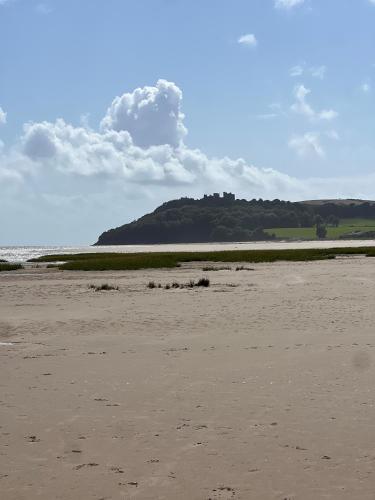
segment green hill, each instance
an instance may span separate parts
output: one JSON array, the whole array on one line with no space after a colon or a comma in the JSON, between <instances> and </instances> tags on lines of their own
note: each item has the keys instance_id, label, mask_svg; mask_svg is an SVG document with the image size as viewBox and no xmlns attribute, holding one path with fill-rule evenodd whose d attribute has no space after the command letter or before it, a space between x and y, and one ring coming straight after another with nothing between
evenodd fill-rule
<instances>
[{"instance_id":1,"label":"green hill","mask_svg":"<svg viewBox=\"0 0 375 500\"><path fill-rule=\"evenodd\" d=\"M348 233L365 232L375 231L375 203L370 201L352 200L323 200L296 202L277 200L252 200L236 199L232 193L224 193L222 197L217 193L209 196L205 195L202 199L184 198L164 203L153 212L144 216L137 220L114 229L109 230L100 235L96 245L145 244L168 243L218 242L268 240L277 238L308 239L316 239L315 226L318 215L321 223L327 226L327 237L333 239L343 237Z\"/></svg>"}]
</instances>

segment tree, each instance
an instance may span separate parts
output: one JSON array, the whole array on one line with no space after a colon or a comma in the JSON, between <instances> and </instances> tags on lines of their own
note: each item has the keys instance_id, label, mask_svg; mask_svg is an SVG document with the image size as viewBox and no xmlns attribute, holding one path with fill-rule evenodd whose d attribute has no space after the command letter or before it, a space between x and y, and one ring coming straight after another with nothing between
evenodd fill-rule
<instances>
[{"instance_id":1,"label":"tree","mask_svg":"<svg viewBox=\"0 0 375 500\"><path fill-rule=\"evenodd\" d=\"M338 217L332 214L328 218L328 224L333 225L331 226L337 227L339 226L339 222L340 222Z\"/></svg>"},{"instance_id":2,"label":"tree","mask_svg":"<svg viewBox=\"0 0 375 500\"><path fill-rule=\"evenodd\" d=\"M316 235L319 239L323 239L326 238L327 234L327 229L325 225L320 223L317 223L316 226Z\"/></svg>"}]
</instances>

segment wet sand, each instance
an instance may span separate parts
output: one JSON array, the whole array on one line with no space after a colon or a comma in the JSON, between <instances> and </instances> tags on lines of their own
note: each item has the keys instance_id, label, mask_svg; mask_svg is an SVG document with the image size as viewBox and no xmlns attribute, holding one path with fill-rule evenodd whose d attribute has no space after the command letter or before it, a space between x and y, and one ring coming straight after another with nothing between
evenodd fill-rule
<instances>
[{"instance_id":1,"label":"wet sand","mask_svg":"<svg viewBox=\"0 0 375 500\"><path fill-rule=\"evenodd\" d=\"M0 274L0 500L164 499L168 500L265 499L341 499L375 500L374 444L375 426L374 304L375 260L361 257L322 262L259 264L251 271L225 271L202 273L202 265L189 264L178 269L123 272L88 273L35 269ZM212 285L207 289L180 290L146 289L149 279L162 283L183 282L209 275ZM119 291L95 292L87 286L106 282L119 286Z\"/></svg>"}]
</instances>

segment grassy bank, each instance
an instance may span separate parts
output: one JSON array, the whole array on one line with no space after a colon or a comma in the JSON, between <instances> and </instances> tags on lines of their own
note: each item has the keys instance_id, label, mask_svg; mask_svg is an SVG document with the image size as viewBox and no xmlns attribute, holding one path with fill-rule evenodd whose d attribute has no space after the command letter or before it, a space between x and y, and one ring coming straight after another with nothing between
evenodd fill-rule
<instances>
[{"instance_id":1,"label":"grassy bank","mask_svg":"<svg viewBox=\"0 0 375 500\"><path fill-rule=\"evenodd\" d=\"M119 253L99 253L56 255L45 256L31 261L36 262L64 262L57 267L67 270L101 271L108 270L131 270L155 268L170 268L177 267L185 262L198 262L202 261L215 262L233 262L264 263L280 261L308 261L333 259L338 255L349 255L358 254L375 257L375 247L363 247L361 248L304 249L262 250L242 250L228 251L194 252L152 253L123 254Z\"/></svg>"},{"instance_id":2,"label":"grassy bank","mask_svg":"<svg viewBox=\"0 0 375 500\"><path fill-rule=\"evenodd\" d=\"M19 264L4 263L0 263L0 272L7 271L11 271L21 269L23 268L23 266Z\"/></svg>"}]
</instances>

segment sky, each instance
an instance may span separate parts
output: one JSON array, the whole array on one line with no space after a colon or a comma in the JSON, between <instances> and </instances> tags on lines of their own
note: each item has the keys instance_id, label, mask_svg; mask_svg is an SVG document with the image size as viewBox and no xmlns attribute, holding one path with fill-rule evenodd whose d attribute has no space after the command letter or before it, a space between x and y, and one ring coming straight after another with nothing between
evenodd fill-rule
<instances>
[{"instance_id":1,"label":"sky","mask_svg":"<svg viewBox=\"0 0 375 500\"><path fill-rule=\"evenodd\" d=\"M374 95L375 91L375 0L0 0L0 245L73 245L94 243L101 232L136 219L166 201L183 196L201 197L205 193L232 191L239 197L298 200L320 198L352 198L375 199Z\"/></svg>"}]
</instances>

